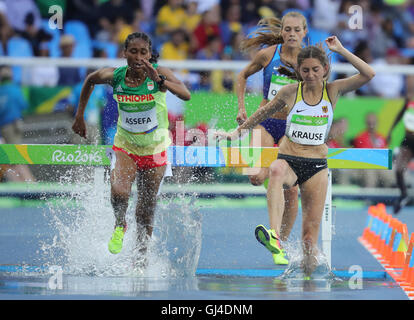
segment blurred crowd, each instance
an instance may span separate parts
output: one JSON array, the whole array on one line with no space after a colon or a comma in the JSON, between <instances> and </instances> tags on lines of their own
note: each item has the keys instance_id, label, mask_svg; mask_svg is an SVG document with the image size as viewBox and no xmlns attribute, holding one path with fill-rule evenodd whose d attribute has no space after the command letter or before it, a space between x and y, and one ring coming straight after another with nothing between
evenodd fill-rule
<instances>
[{"instance_id":1,"label":"blurred crowd","mask_svg":"<svg viewBox=\"0 0 414 320\"><path fill-rule=\"evenodd\" d=\"M239 49L239 42L255 30L260 19L273 16L281 17L287 12L293 10L301 12L308 19L308 36L305 44L320 42L330 35L337 35L345 47L373 66L414 64L414 0L376 0L372 1L326 0L159 0L0 0L0 56L29 57L122 58L123 45L127 35L133 32L144 32L150 35L153 42L153 48L163 60L247 60L252 57ZM90 71L85 68L38 66L30 68L2 67L2 85L47 86L71 86L75 89L66 104L75 111L83 78ZM234 92L237 72L182 70L177 70L177 76L186 83L191 91L201 90L218 93ZM368 85L357 91L357 95L396 98L414 95L414 77L400 74L378 74ZM106 131L101 143L110 144L116 126L116 106L108 89L102 88L94 92L95 98L90 99L90 113L85 116L92 126L101 122ZM386 148L389 142L375 135L375 115L367 115L367 131L353 141L345 141L343 136L347 126L346 119L338 119L332 127L330 147L353 147ZM183 120L183 104L170 94L167 98L170 111L170 120ZM260 92L261 76L249 79L248 90ZM58 5L62 10L61 21L58 12L51 5ZM199 130L207 131L206 124L200 124ZM107 111L98 115L96 111L103 108ZM359 19L360 25L352 23ZM335 78L342 74L334 74Z\"/></svg>"},{"instance_id":2,"label":"blurred crowd","mask_svg":"<svg viewBox=\"0 0 414 320\"><path fill-rule=\"evenodd\" d=\"M250 58L238 49L240 41L255 29L257 22L262 18L272 16L282 17L289 9L302 12L308 20L308 44L314 39L323 40L323 36L336 34L347 48L374 65L402 64L411 63L414 56L414 1L404 0L395 1L303 0L284 0L280 1L264 0L74 0L0 0L0 55L23 56L81 57L122 57L122 44L129 33L139 31L148 33L153 40L153 47L159 54L161 59L174 60L198 59L203 60L244 60ZM414 91L414 81L398 74L392 75L379 75L367 86L357 92L361 95L372 95L395 97ZM188 72L184 70L182 76L192 90L211 90L215 93L234 90L234 75L228 73ZM30 85L64 85L79 82L83 74L73 70L60 70L51 66L16 79ZM58 21L50 10L52 3L61 6L63 15L61 29L51 29L50 24ZM362 20L359 27L351 27L355 11L354 4L359 5ZM16 37L25 38L30 45L30 49L21 45L15 50L13 45Z\"/></svg>"}]
</instances>

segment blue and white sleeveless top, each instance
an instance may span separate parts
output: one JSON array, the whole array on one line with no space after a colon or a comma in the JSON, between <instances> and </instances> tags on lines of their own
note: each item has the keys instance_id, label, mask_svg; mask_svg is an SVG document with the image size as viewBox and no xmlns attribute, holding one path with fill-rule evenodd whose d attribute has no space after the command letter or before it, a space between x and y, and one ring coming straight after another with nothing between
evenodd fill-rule
<instances>
[{"instance_id":1,"label":"blue and white sleeveless top","mask_svg":"<svg viewBox=\"0 0 414 320\"><path fill-rule=\"evenodd\" d=\"M321 100L316 105L310 105L304 102L302 88L303 83L301 81L298 86L296 100L287 118L286 136L293 142L304 145L321 145L325 143L328 137L333 118L333 111L332 104L329 98L326 87L326 82L324 82Z\"/></svg>"},{"instance_id":2,"label":"blue and white sleeveless top","mask_svg":"<svg viewBox=\"0 0 414 320\"><path fill-rule=\"evenodd\" d=\"M284 64L281 60L280 55L280 51L281 45L277 45L272 59L269 63L263 70L263 98L268 100L272 100L280 89L282 87L287 84L291 83L295 83L296 81L289 78L283 75L279 74L278 69L281 65L293 72L294 70Z\"/></svg>"}]
</instances>

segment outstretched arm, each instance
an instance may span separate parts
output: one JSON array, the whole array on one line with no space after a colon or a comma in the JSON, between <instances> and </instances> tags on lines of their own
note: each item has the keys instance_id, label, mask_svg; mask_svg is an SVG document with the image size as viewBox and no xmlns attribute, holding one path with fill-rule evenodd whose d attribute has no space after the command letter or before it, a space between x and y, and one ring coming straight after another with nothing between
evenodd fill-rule
<instances>
[{"instance_id":1,"label":"outstretched arm","mask_svg":"<svg viewBox=\"0 0 414 320\"><path fill-rule=\"evenodd\" d=\"M350 77L344 79L336 80L331 83L332 92L334 92L335 99L340 95L348 92L353 91L361 87L368 82L375 76L375 72L371 66L345 48L343 46L336 36L331 36L326 39L325 42L330 50L337 53L341 55L359 71L359 73Z\"/></svg>"},{"instance_id":2,"label":"outstretched arm","mask_svg":"<svg viewBox=\"0 0 414 320\"><path fill-rule=\"evenodd\" d=\"M83 84L81 91L80 98L77 110L75 116L75 120L72 126L72 130L77 134L86 139L86 127L84 119L84 114L88 101L93 90L96 84L112 84L113 74L114 68L103 68L89 74L86 78Z\"/></svg>"}]
</instances>

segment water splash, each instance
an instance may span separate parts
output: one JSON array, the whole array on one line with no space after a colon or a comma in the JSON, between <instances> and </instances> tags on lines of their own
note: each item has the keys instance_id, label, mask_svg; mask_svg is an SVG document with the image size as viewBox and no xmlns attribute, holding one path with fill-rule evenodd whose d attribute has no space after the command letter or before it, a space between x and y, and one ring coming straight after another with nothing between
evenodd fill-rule
<instances>
[{"instance_id":1,"label":"water splash","mask_svg":"<svg viewBox=\"0 0 414 320\"><path fill-rule=\"evenodd\" d=\"M302 245L300 240L288 241L290 242L282 243L288 254L289 263L283 274L278 277L281 279L304 279L305 275L303 271L303 254ZM318 250L318 254L314 257L316 261L316 267L312 273L311 278L315 280L335 280L336 278L330 267L327 259L320 249Z\"/></svg>"},{"instance_id":2,"label":"water splash","mask_svg":"<svg viewBox=\"0 0 414 320\"><path fill-rule=\"evenodd\" d=\"M46 262L45 266L57 265L62 267L66 275L105 276L131 276L161 278L168 278L195 275L201 248L201 215L194 201L196 194L192 197L179 196L175 199L160 199L155 215L153 236L148 240L148 248L145 258L140 251L141 247L137 242L137 227L134 215L136 203L136 192L133 188L133 196L130 201L126 217L128 228L124 238L124 243L122 251L116 255L111 254L107 249L108 242L112 234L115 220L110 200L110 186L107 180L103 184L100 178L93 184L79 184L69 197L58 206L50 205L47 213L50 227L57 234L49 241L43 242L40 251ZM68 177L61 177L64 183L68 182Z\"/></svg>"}]
</instances>

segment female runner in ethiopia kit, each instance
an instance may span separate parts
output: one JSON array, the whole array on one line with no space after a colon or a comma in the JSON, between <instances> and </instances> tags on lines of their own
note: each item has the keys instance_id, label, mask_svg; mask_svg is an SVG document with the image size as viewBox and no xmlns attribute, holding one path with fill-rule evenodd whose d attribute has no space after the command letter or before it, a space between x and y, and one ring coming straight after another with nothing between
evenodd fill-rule
<instances>
[{"instance_id":1,"label":"female runner in ethiopia kit","mask_svg":"<svg viewBox=\"0 0 414 320\"><path fill-rule=\"evenodd\" d=\"M374 77L375 72L369 65L343 47L337 37L331 36L325 40L327 47L333 52L340 54L360 72L347 78L335 80L329 83L325 81L330 69L329 60L324 50L316 46L309 46L301 50L297 59L299 77L302 81L297 84L289 84L282 87L274 99L258 110L245 122L234 131L230 133L216 133L217 137L235 140L239 138L242 130L251 129L277 111L284 111L287 116L287 125L285 134L279 146L278 158L270 165L267 197L270 226L269 230L262 225L257 226L255 232L257 240L273 253L278 253L282 250L279 238L282 218L285 206L283 189L298 185L301 193L302 213L302 244L303 254L302 267L306 278L310 278L311 274L318 264L318 251L317 246L320 226L327 189L328 181L327 153L328 149L326 142L333 118L333 113L337 101L340 95L360 88Z\"/></svg>"},{"instance_id":2,"label":"female runner in ethiopia kit","mask_svg":"<svg viewBox=\"0 0 414 320\"><path fill-rule=\"evenodd\" d=\"M111 202L115 216L115 229L108 245L108 250L115 255L121 251L124 237L127 227L125 218L131 191L132 184L136 178L139 192L136 210L137 232L138 236L137 243L141 248L140 252L145 253L147 240L152 235L154 214L158 191L166 169L167 161L167 148L171 142L168 130L168 112L166 104L166 91L168 90L183 100L189 100L191 96L189 91L181 81L176 78L171 70L157 65L157 56L152 53L152 40L144 33L132 33L127 38L124 45L124 56L127 61L127 65L119 68L102 68L88 75L83 85L79 104L72 129L76 133L85 138L86 134L84 112L90 95L95 85L100 84L108 84L112 86L114 98L118 105L118 114L117 131L114 138L113 150L115 156L112 160L111 171Z\"/></svg>"},{"instance_id":3,"label":"female runner in ethiopia kit","mask_svg":"<svg viewBox=\"0 0 414 320\"><path fill-rule=\"evenodd\" d=\"M296 66L297 56L303 45L303 40L307 33L307 20L300 12L292 11L284 15L281 20L273 17L263 19L257 23L259 27L251 36L242 42L241 47L243 51L250 52L257 48L261 48L254 56L252 60L238 75L237 84L238 110L237 121L240 126L247 118L245 106L245 99L246 82L248 78L263 69L263 98L259 107L263 106L273 99L282 86L296 82L283 74L284 67L292 72ZM285 134L286 124L286 115L281 112L277 112L256 126L250 144L256 147L274 147ZM283 242L287 240L295 222L298 210L298 186L284 190L286 204L281 226L280 237ZM256 172L249 172L249 179L252 184L258 186L263 184L267 188L269 173L268 168L251 168ZM283 249L279 254L272 254L274 263L278 265L284 265L289 264ZM256 135L259 131L260 141Z\"/></svg>"}]
</instances>

